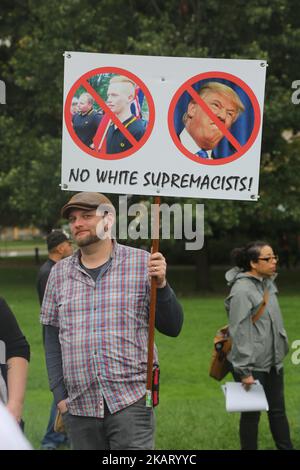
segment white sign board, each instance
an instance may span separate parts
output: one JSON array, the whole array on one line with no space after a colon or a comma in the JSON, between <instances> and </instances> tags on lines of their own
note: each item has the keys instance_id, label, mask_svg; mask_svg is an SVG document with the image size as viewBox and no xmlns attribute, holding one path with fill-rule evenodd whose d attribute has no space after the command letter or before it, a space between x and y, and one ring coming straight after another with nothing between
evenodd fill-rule
<instances>
[{"instance_id":1,"label":"white sign board","mask_svg":"<svg viewBox=\"0 0 300 470\"><path fill-rule=\"evenodd\" d=\"M62 189L76 191L96 191L108 193L155 195L181 197L245 200L257 200L258 194L262 123L266 66L266 61L159 57L65 52L65 63L62 162Z\"/></svg>"}]
</instances>

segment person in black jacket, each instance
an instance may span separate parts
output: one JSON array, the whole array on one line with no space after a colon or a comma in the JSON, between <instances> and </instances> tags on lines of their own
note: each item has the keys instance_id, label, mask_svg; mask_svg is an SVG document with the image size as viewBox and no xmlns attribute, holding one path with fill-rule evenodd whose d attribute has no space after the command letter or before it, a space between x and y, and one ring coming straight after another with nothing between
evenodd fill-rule
<instances>
[{"instance_id":1,"label":"person in black jacket","mask_svg":"<svg viewBox=\"0 0 300 470\"><path fill-rule=\"evenodd\" d=\"M1 368L0 375L0 398L5 403L8 410L20 424L24 400L28 367L28 363L30 359L30 347L18 324L14 315L4 299L0 297L0 364Z\"/></svg>"},{"instance_id":2,"label":"person in black jacket","mask_svg":"<svg viewBox=\"0 0 300 470\"><path fill-rule=\"evenodd\" d=\"M70 241L66 234L61 230L54 230L47 235L48 260L41 266L38 274L37 283L37 288L40 304L41 306L46 288L49 275L51 270L56 263L62 259L71 255L73 251L73 249ZM41 441L41 448L45 450L52 450L56 449L60 446L68 443L67 436L63 433L59 433L54 431L55 418L57 413L57 409L53 400L51 407L49 419L46 432ZM43 326L43 343L44 341L44 334L45 330Z\"/></svg>"}]
</instances>

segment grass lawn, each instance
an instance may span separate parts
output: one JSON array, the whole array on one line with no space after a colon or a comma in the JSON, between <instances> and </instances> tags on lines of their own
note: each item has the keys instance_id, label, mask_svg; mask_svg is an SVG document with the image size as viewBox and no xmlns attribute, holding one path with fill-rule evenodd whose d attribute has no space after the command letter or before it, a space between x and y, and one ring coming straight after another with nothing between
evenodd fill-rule
<instances>
[{"instance_id":1,"label":"grass lawn","mask_svg":"<svg viewBox=\"0 0 300 470\"><path fill-rule=\"evenodd\" d=\"M224 406L224 399L219 383L208 377L207 373L212 345L212 338L217 328L226 323L226 317L223 309L224 287L222 279L224 270L214 272L217 283L214 295L195 296L191 285L194 274L190 269L186 271L170 270L170 278L180 295L185 314L185 322L181 335L177 338L169 338L157 333L156 340L159 350L161 374L160 404L156 410L157 424L156 449L238 449L238 414L226 414ZM36 268L28 261L20 259L0 262L0 295L5 297L16 315L21 326L31 345L32 354L24 414L26 425L26 435L35 448L39 448L40 442L47 424L51 397L48 387L39 321L39 308L35 288ZM296 448L300 449L300 367L291 363L291 352L285 361L285 395L292 436ZM296 339L300 339L300 322L298 317L300 309L300 293L292 287L297 285L298 273L287 273L283 272L280 299L290 343ZM274 446L269 432L266 414L263 413L260 425L260 448L273 450Z\"/></svg>"}]
</instances>

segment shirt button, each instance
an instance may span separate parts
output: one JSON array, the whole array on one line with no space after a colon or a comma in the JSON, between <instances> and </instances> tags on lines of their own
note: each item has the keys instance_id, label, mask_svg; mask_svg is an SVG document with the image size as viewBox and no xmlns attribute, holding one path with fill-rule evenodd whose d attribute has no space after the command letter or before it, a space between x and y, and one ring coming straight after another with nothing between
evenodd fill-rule
<instances>
[{"instance_id":1,"label":"shirt button","mask_svg":"<svg viewBox=\"0 0 300 470\"><path fill-rule=\"evenodd\" d=\"M97 351L94 351L94 355L97 356Z\"/></svg>"}]
</instances>

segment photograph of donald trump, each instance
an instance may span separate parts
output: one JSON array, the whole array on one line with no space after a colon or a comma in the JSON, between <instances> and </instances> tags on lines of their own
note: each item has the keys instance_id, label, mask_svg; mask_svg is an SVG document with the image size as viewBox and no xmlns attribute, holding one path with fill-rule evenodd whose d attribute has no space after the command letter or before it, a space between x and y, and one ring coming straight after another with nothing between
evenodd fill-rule
<instances>
[{"instance_id":1,"label":"photograph of donald trump","mask_svg":"<svg viewBox=\"0 0 300 470\"><path fill-rule=\"evenodd\" d=\"M203 84L197 93L201 99L209 108L215 116L213 120L198 102L192 96L182 117L183 128L179 135L180 142L188 151L202 159L207 159L222 158L215 155L214 150L224 136L224 134L219 124L220 123L224 125L226 129L231 129L231 127L238 119L241 114L245 111L245 107L236 91L232 88L223 83L215 81L211 81Z\"/></svg>"}]
</instances>

